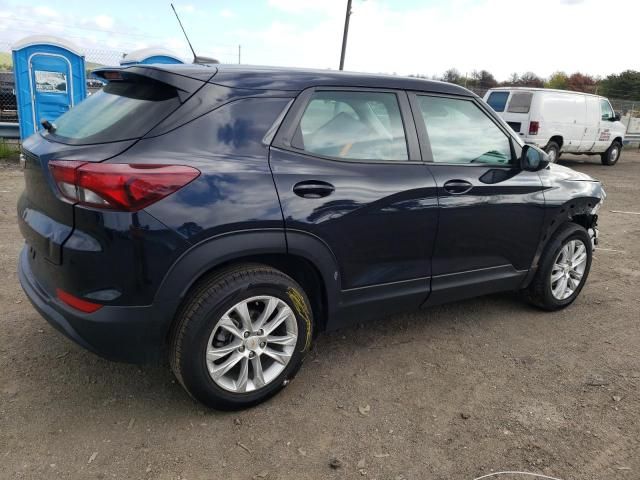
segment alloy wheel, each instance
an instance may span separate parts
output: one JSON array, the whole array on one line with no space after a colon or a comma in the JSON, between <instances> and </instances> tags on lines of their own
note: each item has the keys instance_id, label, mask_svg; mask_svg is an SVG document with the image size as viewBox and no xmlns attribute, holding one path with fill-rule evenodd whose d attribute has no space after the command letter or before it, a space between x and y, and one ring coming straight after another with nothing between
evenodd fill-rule
<instances>
[{"instance_id":1,"label":"alloy wheel","mask_svg":"<svg viewBox=\"0 0 640 480\"><path fill-rule=\"evenodd\" d=\"M580 239L573 239L566 243L560 250L556 256L551 272L550 279L551 290L554 297L558 300L564 300L570 297L579 287L583 279L587 261L587 250L585 245Z\"/></svg>"},{"instance_id":2,"label":"alloy wheel","mask_svg":"<svg viewBox=\"0 0 640 480\"><path fill-rule=\"evenodd\" d=\"M218 320L210 335L205 352L206 365L211 379L221 388L234 393L247 393L264 387L276 379L287 366L294 352L298 337L298 331L296 317L289 305L279 298L272 296L257 296L243 300L232 307Z\"/></svg>"}]
</instances>

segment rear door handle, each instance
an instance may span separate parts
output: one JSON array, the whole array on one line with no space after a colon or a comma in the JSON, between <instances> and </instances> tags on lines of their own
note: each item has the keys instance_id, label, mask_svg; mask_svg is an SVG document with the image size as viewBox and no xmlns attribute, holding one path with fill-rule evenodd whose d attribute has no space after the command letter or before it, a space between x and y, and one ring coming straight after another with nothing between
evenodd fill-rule
<instances>
[{"instance_id":1,"label":"rear door handle","mask_svg":"<svg viewBox=\"0 0 640 480\"><path fill-rule=\"evenodd\" d=\"M471 190L473 186L470 182L462 180L448 180L444 185L444 190L452 194L463 194Z\"/></svg>"},{"instance_id":2,"label":"rear door handle","mask_svg":"<svg viewBox=\"0 0 640 480\"><path fill-rule=\"evenodd\" d=\"M294 185L293 192L300 197L305 198L321 198L330 195L336 189L333 185L329 183L321 181L310 180L300 182Z\"/></svg>"}]
</instances>

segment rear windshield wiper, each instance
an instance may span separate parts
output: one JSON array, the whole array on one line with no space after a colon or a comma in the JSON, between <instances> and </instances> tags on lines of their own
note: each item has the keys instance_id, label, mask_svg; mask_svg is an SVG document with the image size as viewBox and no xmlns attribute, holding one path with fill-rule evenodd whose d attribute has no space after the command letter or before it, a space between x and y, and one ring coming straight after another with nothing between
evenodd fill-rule
<instances>
[{"instance_id":1,"label":"rear windshield wiper","mask_svg":"<svg viewBox=\"0 0 640 480\"><path fill-rule=\"evenodd\" d=\"M41 125L50 133L54 133L56 131L56 127L54 123L51 122L46 119L42 119L41 121Z\"/></svg>"}]
</instances>

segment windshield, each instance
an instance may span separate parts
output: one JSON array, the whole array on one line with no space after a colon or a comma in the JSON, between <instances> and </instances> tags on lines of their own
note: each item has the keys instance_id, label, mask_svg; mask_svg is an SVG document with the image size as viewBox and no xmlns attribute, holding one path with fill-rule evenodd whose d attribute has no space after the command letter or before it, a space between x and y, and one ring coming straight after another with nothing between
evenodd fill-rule
<instances>
[{"instance_id":1,"label":"windshield","mask_svg":"<svg viewBox=\"0 0 640 480\"><path fill-rule=\"evenodd\" d=\"M113 81L64 114L55 121L55 130L50 136L55 140L76 144L86 144L110 142L139 138L178 107L180 103L174 87L141 76L137 81Z\"/></svg>"}]
</instances>

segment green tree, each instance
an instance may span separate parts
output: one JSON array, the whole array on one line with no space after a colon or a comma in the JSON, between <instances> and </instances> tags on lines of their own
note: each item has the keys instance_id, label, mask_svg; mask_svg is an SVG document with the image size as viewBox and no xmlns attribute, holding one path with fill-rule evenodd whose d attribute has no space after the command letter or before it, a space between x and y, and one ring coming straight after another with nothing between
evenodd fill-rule
<instances>
[{"instance_id":1,"label":"green tree","mask_svg":"<svg viewBox=\"0 0 640 480\"><path fill-rule=\"evenodd\" d=\"M507 86L512 85L516 85L520 82L520 78L519 74L515 73L512 73L507 81L502 83L502 85Z\"/></svg>"},{"instance_id":2,"label":"green tree","mask_svg":"<svg viewBox=\"0 0 640 480\"><path fill-rule=\"evenodd\" d=\"M486 70L482 70L478 71L472 71L471 78L468 83L468 87L474 87L484 89L489 89L497 86L498 83L492 74Z\"/></svg>"},{"instance_id":3,"label":"green tree","mask_svg":"<svg viewBox=\"0 0 640 480\"><path fill-rule=\"evenodd\" d=\"M617 74L613 74L608 76L600 82L599 86L598 93L608 97L614 98L634 100L640 100L640 71L628 70Z\"/></svg>"},{"instance_id":4,"label":"green tree","mask_svg":"<svg viewBox=\"0 0 640 480\"><path fill-rule=\"evenodd\" d=\"M533 72L525 72L520 78L517 84L518 86L522 86L540 88L544 88L544 81Z\"/></svg>"},{"instance_id":5,"label":"green tree","mask_svg":"<svg viewBox=\"0 0 640 480\"><path fill-rule=\"evenodd\" d=\"M502 82L499 86L515 86L528 87L543 88L545 84L543 80L534 73L532 72L525 72L524 74L520 75L513 73L506 82Z\"/></svg>"},{"instance_id":6,"label":"green tree","mask_svg":"<svg viewBox=\"0 0 640 480\"><path fill-rule=\"evenodd\" d=\"M567 74L561 71L553 73L545 83L545 87L548 88L566 90L567 88L568 77Z\"/></svg>"},{"instance_id":7,"label":"green tree","mask_svg":"<svg viewBox=\"0 0 640 480\"><path fill-rule=\"evenodd\" d=\"M453 68L446 71L441 78L442 81L450 83L454 83L460 85L464 85L464 79L458 70Z\"/></svg>"}]
</instances>

